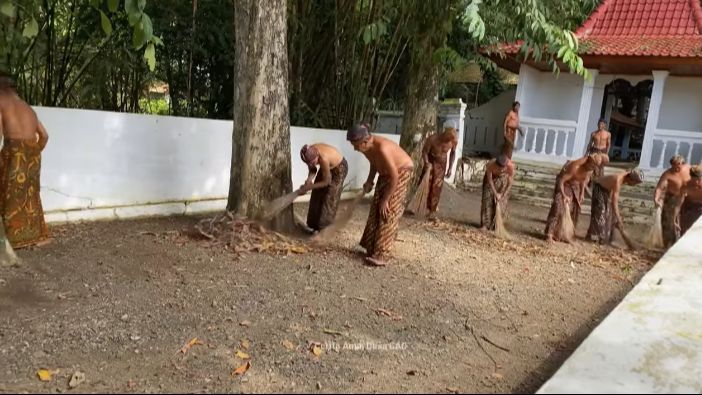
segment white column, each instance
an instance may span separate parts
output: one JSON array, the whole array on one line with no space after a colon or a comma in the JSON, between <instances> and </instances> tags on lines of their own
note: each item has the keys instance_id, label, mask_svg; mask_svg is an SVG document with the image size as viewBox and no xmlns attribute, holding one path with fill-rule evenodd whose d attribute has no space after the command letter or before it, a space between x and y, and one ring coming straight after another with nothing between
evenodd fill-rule
<instances>
[{"instance_id":1,"label":"white column","mask_svg":"<svg viewBox=\"0 0 702 395\"><path fill-rule=\"evenodd\" d=\"M575 139L573 147L573 152L570 158L577 158L584 154L587 145L589 132L588 131L588 127L595 80L599 72L598 70L588 69L589 73L591 74L591 78L584 81L583 87L581 93L581 98L576 133Z\"/></svg>"},{"instance_id":2,"label":"white column","mask_svg":"<svg viewBox=\"0 0 702 395\"><path fill-rule=\"evenodd\" d=\"M456 159L451 168L451 178L447 180L449 183L453 184L455 180L456 168L458 163L462 157L466 131L465 124L465 113L467 108L467 104L463 103L461 99L456 100L447 100L440 104L440 115L448 121L453 121L457 127L458 144L456 150Z\"/></svg>"},{"instance_id":3,"label":"white column","mask_svg":"<svg viewBox=\"0 0 702 395\"><path fill-rule=\"evenodd\" d=\"M523 116L528 113L529 104L527 99L527 95L529 88L535 69L523 63L520 67L518 79L518 83L514 100L520 102L520 116ZM518 132L515 138L514 151L516 152L520 140L525 140L529 131L524 128L522 128L525 134L523 138ZM503 134L504 130L500 130L500 137L498 146L502 146L504 142ZM521 151L526 151L526 141L523 141Z\"/></svg>"},{"instance_id":4,"label":"white column","mask_svg":"<svg viewBox=\"0 0 702 395\"><path fill-rule=\"evenodd\" d=\"M665 83L669 73L668 71L661 71L657 70L652 72L653 76L653 86L645 132L644 139L641 151L640 164L639 164L642 169L649 169L651 168L650 164L655 132L658 126L659 115L663 97ZM663 151L661 155L666 154Z\"/></svg>"}]
</instances>

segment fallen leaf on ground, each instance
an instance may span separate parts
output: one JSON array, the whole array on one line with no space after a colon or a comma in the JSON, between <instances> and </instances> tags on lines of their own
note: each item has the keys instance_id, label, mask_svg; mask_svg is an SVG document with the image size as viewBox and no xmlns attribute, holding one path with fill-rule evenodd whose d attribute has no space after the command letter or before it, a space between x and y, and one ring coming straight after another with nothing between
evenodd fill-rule
<instances>
[{"instance_id":1,"label":"fallen leaf on ground","mask_svg":"<svg viewBox=\"0 0 702 395\"><path fill-rule=\"evenodd\" d=\"M499 380L503 379L503 375L499 373L494 373L493 372L492 377Z\"/></svg>"},{"instance_id":2,"label":"fallen leaf on ground","mask_svg":"<svg viewBox=\"0 0 702 395\"><path fill-rule=\"evenodd\" d=\"M244 339L240 341L240 345L243 349L248 350L250 346L250 343L248 339Z\"/></svg>"},{"instance_id":3,"label":"fallen leaf on ground","mask_svg":"<svg viewBox=\"0 0 702 395\"><path fill-rule=\"evenodd\" d=\"M287 340L284 340L282 343L283 346L287 349L291 351L295 349L296 348L294 344L291 342Z\"/></svg>"},{"instance_id":4,"label":"fallen leaf on ground","mask_svg":"<svg viewBox=\"0 0 702 395\"><path fill-rule=\"evenodd\" d=\"M251 365L250 362L247 361L246 363L238 367L232 372L232 376L242 375L248 371Z\"/></svg>"},{"instance_id":5,"label":"fallen leaf on ground","mask_svg":"<svg viewBox=\"0 0 702 395\"><path fill-rule=\"evenodd\" d=\"M389 317L391 320L396 321L402 320L402 316L395 313L385 309L379 308L374 311L379 315L383 315Z\"/></svg>"},{"instance_id":6,"label":"fallen leaf on ground","mask_svg":"<svg viewBox=\"0 0 702 395\"><path fill-rule=\"evenodd\" d=\"M407 375L414 376L415 376L417 375L417 371L415 370L409 370L411 371L407 371Z\"/></svg>"},{"instance_id":7,"label":"fallen leaf on ground","mask_svg":"<svg viewBox=\"0 0 702 395\"><path fill-rule=\"evenodd\" d=\"M40 369L37 373L37 375L40 381L46 382L51 381L54 372L50 371L46 369Z\"/></svg>"},{"instance_id":8,"label":"fallen leaf on ground","mask_svg":"<svg viewBox=\"0 0 702 395\"><path fill-rule=\"evenodd\" d=\"M180 351L181 353L185 354L192 346L197 345L203 345L203 343L196 337L192 339L181 348Z\"/></svg>"},{"instance_id":9,"label":"fallen leaf on ground","mask_svg":"<svg viewBox=\"0 0 702 395\"><path fill-rule=\"evenodd\" d=\"M240 326L249 327L251 324L251 322L247 320L245 320L239 323Z\"/></svg>"},{"instance_id":10,"label":"fallen leaf on ground","mask_svg":"<svg viewBox=\"0 0 702 395\"><path fill-rule=\"evenodd\" d=\"M449 392L454 393L458 393L461 391L458 388L454 387L448 387L445 389Z\"/></svg>"},{"instance_id":11,"label":"fallen leaf on ground","mask_svg":"<svg viewBox=\"0 0 702 395\"><path fill-rule=\"evenodd\" d=\"M318 357L322 354L322 350L321 345L317 343L312 343L314 344L311 344L310 350L314 355Z\"/></svg>"},{"instance_id":12,"label":"fallen leaf on ground","mask_svg":"<svg viewBox=\"0 0 702 395\"><path fill-rule=\"evenodd\" d=\"M237 349L235 356L243 360L247 360L251 358L250 357L247 353L242 352L238 350Z\"/></svg>"},{"instance_id":13,"label":"fallen leaf on ground","mask_svg":"<svg viewBox=\"0 0 702 395\"><path fill-rule=\"evenodd\" d=\"M77 371L72 376L69 382L69 387L71 388L75 388L81 384L85 382L85 374L81 372Z\"/></svg>"},{"instance_id":14,"label":"fallen leaf on ground","mask_svg":"<svg viewBox=\"0 0 702 395\"><path fill-rule=\"evenodd\" d=\"M339 336L343 336L345 335L341 332L333 330L328 329L324 329L323 332L326 334L330 334Z\"/></svg>"}]
</instances>

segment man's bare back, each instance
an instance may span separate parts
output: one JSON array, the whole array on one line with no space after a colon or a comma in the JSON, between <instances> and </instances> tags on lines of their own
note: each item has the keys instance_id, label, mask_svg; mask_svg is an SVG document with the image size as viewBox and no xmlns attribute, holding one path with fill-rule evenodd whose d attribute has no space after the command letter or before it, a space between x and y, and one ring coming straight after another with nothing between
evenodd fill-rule
<instances>
[{"instance_id":1,"label":"man's bare back","mask_svg":"<svg viewBox=\"0 0 702 395\"><path fill-rule=\"evenodd\" d=\"M311 145L319 152L320 162L324 162L328 164L329 168L332 169L336 168L343 160L343 156L335 147L323 143L319 143Z\"/></svg>"},{"instance_id":2,"label":"man's bare back","mask_svg":"<svg viewBox=\"0 0 702 395\"><path fill-rule=\"evenodd\" d=\"M368 149L363 153L367 158L372 166L380 175L385 176L393 174L402 169L413 169L413 162L411 158L399 145L392 141L383 137L373 135L371 143Z\"/></svg>"},{"instance_id":3,"label":"man's bare back","mask_svg":"<svg viewBox=\"0 0 702 395\"><path fill-rule=\"evenodd\" d=\"M2 91L0 94L0 124L2 127L2 133L4 138L14 140L30 140L37 141L42 149L45 147L48 140L48 135L33 109L13 92Z\"/></svg>"}]
</instances>

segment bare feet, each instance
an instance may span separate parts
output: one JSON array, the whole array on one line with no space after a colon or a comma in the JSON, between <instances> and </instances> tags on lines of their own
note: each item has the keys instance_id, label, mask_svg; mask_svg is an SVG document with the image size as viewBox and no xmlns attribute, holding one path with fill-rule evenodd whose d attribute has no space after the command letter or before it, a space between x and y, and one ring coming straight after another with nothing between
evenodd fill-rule
<instances>
[{"instance_id":1,"label":"bare feet","mask_svg":"<svg viewBox=\"0 0 702 395\"><path fill-rule=\"evenodd\" d=\"M383 266L387 266L387 262L384 261L376 258L370 257L366 257L365 260L366 263L373 266L379 266L377 267Z\"/></svg>"},{"instance_id":2,"label":"bare feet","mask_svg":"<svg viewBox=\"0 0 702 395\"><path fill-rule=\"evenodd\" d=\"M484 232L488 231L488 227L486 226L481 226L479 230Z\"/></svg>"},{"instance_id":3,"label":"bare feet","mask_svg":"<svg viewBox=\"0 0 702 395\"><path fill-rule=\"evenodd\" d=\"M551 244L555 243L555 239L552 237L554 236L548 235L546 239L546 241L550 244Z\"/></svg>"}]
</instances>

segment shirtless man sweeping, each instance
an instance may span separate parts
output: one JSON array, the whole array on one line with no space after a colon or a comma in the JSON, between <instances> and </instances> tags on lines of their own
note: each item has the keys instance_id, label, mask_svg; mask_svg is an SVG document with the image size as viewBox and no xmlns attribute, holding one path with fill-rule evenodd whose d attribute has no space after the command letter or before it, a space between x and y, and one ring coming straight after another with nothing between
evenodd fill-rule
<instances>
[{"instance_id":1,"label":"shirtless man sweeping","mask_svg":"<svg viewBox=\"0 0 702 395\"><path fill-rule=\"evenodd\" d=\"M691 166L689 171L690 179L681 190L681 198L676 209L676 217L678 218L681 237L686 233L699 218L702 214L702 165Z\"/></svg>"},{"instance_id":2,"label":"shirtless man sweeping","mask_svg":"<svg viewBox=\"0 0 702 395\"><path fill-rule=\"evenodd\" d=\"M501 152L511 160L516 138L516 132L518 131L523 138L524 134L520 126L519 113L520 107L520 103L516 101L512 104L512 109L508 113L505 118L503 130L504 130L504 144Z\"/></svg>"},{"instance_id":3,"label":"shirtless man sweeping","mask_svg":"<svg viewBox=\"0 0 702 395\"><path fill-rule=\"evenodd\" d=\"M427 207L430 219L435 217L438 206L443 185L444 179L451 177L451 170L455 160L457 144L456 130L453 124L446 123L444 126L444 132L439 134L434 134L428 137L423 147L422 155L424 167L423 173L431 166L431 172L430 188L427 203ZM447 157L450 150L450 157L447 163Z\"/></svg>"},{"instance_id":4,"label":"shirtless man sweeping","mask_svg":"<svg viewBox=\"0 0 702 395\"><path fill-rule=\"evenodd\" d=\"M612 242L615 228L619 231L626 244L631 249L635 248L625 231L618 204L620 193L623 185L628 185L632 186L640 184L644 179L644 173L639 169L633 169L631 170L622 172L606 176L601 176L593 180L597 187L593 189L591 208L591 224L588 232L588 236L597 236L599 244L608 244Z\"/></svg>"},{"instance_id":5,"label":"shirtless man sweeping","mask_svg":"<svg viewBox=\"0 0 702 395\"><path fill-rule=\"evenodd\" d=\"M665 248L672 246L680 237L680 232L676 226L678 219L676 212L676 208L682 197L682 188L690 179L690 166L685 164L684 157L677 155L670 159L671 168L665 171L660 178L655 191L654 200L656 208L662 207L661 221L663 237Z\"/></svg>"},{"instance_id":6,"label":"shirtless man sweeping","mask_svg":"<svg viewBox=\"0 0 702 395\"><path fill-rule=\"evenodd\" d=\"M302 147L300 154L302 159L308 166L308 176L304 184L298 191L298 195L303 195L312 190L307 219L307 226L313 231L317 232L332 224L335 218L341 198L344 181L348 173L348 163L341 153L330 145L320 143Z\"/></svg>"},{"instance_id":7,"label":"shirtless man sweeping","mask_svg":"<svg viewBox=\"0 0 702 395\"><path fill-rule=\"evenodd\" d=\"M7 237L14 248L21 248L34 245L45 244L50 238L48 229L45 222L40 196L40 183L41 153L48 141L48 134L31 107L18 96L12 79L8 75L0 74L0 127L4 140L0 158L0 209Z\"/></svg>"},{"instance_id":8,"label":"shirtless man sweeping","mask_svg":"<svg viewBox=\"0 0 702 395\"><path fill-rule=\"evenodd\" d=\"M364 232L360 244L366 251L366 263L377 266L385 266L393 243L397 235L399 223L404 211L407 191L413 168L413 162L409 155L398 145L392 141L378 136L371 135L368 126L364 124L358 124L351 127L347 133L347 139L353 146L355 150L360 152L370 161L370 169L368 177L363 187L364 192L368 193L373 189L375 177L379 175L375 193Z\"/></svg>"},{"instance_id":9,"label":"shirtless man sweeping","mask_svg":"<svg viewBox=\"0 0 702 395\"><path fill-rule=\"evenodd\" d=\"M481 230L495 230L495 215L498 203L504 215L506 214L508 205L509 193L511 189L516 169L514 164L506 155L502 154L487 163L482 186L481 215Z\"/></svg>"},{"instance_id":10,"label":"shirtless man sweeping","mask_svg":"<svg viewBox=\"0 0 702 395\"><path fill-rule=\"evenodd\" d=\"M565 208L566 203L570 205L570 214L574 225L577 226L582 203L584 201L585 187L590 179L592 172L601 166L604 160L604 156L599 154L592 154L571 162L566 163L557 177L554 190L553 201L547 219L547 224L545 230L546 237L549 242L558 241L567 241L562 239L558 233L560 226L561 215Z\"/></svg>"}]
</instances>

